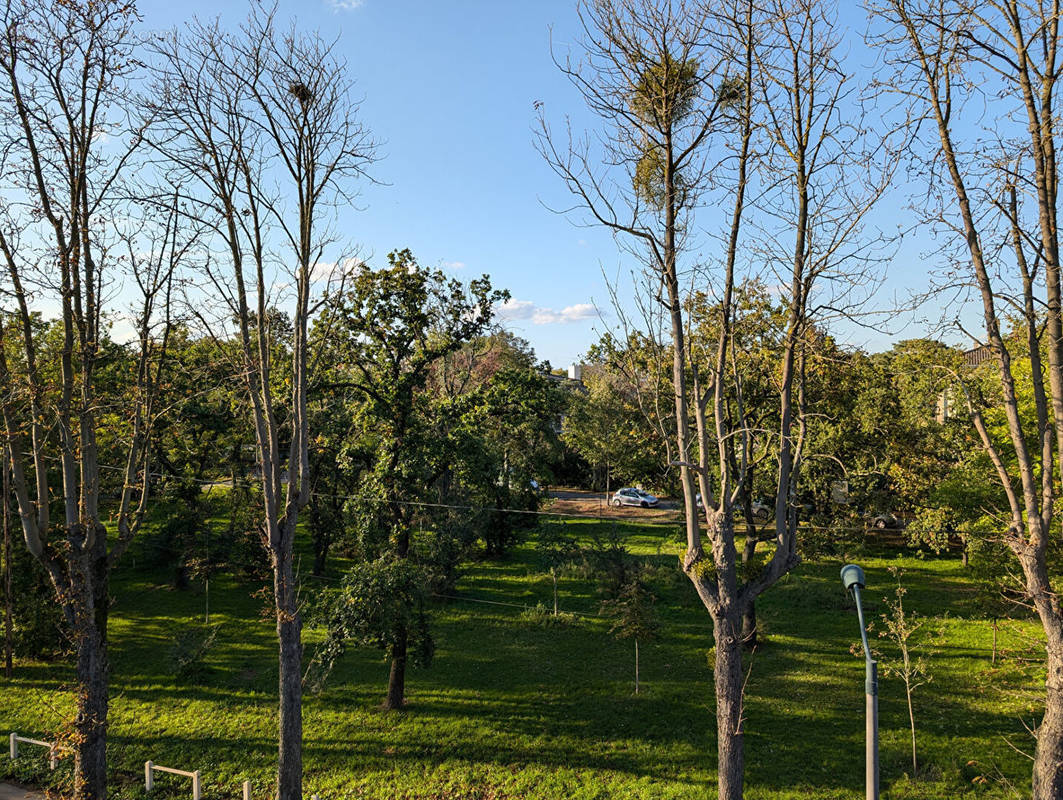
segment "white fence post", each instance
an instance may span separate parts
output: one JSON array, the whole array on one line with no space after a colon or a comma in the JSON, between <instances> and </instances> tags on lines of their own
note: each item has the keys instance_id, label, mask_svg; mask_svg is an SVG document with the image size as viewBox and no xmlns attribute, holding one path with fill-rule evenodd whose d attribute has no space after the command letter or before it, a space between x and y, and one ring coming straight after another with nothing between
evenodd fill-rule
<instances>
[{"instance_id":1,"label":"white fence post","mask_svg":"<svg viewBox=\"0 0 1063 800\"><path fill-rule=\"evenodd\" d=\"M251 800L251 783L249 780L245 780L242 787L243 791L242 798L243 796L243 800Z\"/></svg>"},{"instance_id":2,"label":"white fence post","mask_svg":"<svg viewBox=\"0 0 1063 800\"><path fill-rule=\"evenodd\" d=\"M149 760L145 762L145 788L149 793L154 787L154 772L163 772L181 776L191 778L192 782L192 788L193 800L201 800L202 795L201 786L201 774L199 770L189 771L158 765Z\"/></svg>"},{"instance_id":3,"label":"white fence post","mask_svg":"<svg viewBox=\"0 0 1063 800\"><path fill-rule=\"evenodd\" d=\"M19 750L18 746L19 742L25 743L48 748L49 752L49 765L52 770L56 768L58 761L58 754L59 744L56 742L49 742L26 737L19 736L16 732L11 732L9 736L9 754L11 759L14 760L18 758Z\"/></svg>"}]
</instances>

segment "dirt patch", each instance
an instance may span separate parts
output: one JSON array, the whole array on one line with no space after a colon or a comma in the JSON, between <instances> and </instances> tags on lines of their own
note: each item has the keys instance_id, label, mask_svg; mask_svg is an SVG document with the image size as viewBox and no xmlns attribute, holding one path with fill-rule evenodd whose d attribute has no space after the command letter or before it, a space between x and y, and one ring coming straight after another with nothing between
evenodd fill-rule
<instances>
[{"instance_id":1,"label":"dirt patch","mask_svg":"<svg viewBox=\"0 0 1063 800\"><path fill-rule=\"evenodd\" d=\"M680 519L676 501L662 497L659 507L646 509L630 506L613 507L609 503L612 494L596 493L574 489L560 488L547 492L552 501L542 510L549 512L581 516L636 520L674 521Z\"/></svg>"}]
</instances>

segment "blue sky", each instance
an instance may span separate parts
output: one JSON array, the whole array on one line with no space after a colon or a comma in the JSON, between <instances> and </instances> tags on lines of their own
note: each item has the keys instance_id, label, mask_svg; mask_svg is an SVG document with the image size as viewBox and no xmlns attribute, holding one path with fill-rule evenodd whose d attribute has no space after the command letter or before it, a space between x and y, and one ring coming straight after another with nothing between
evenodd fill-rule
<instances>
[{"instance_id":1,"label":"blue sky","mask_svg":"<svg viewBox=\"0 0 1063 800\"><path fill-rule=\"evenodd\" d=\"M441 265L466 279L488 272L496 286L509 289L514 299L506 325L530 341L540 356L557 367L578 359L602 328L595 305L612 321L603 270L611 276L625 274L633 265L604 230L574 226L574 220L549 211L544 205L563 206L569 201L561 184L532 146L536 102L544 102L549 118L559 120L568 112L577 125L587 122L578 97L550 60L551 26L555 43L571 42L577 25L574 0L458 0L444 3L427 0L281 0L280 18L296 18L300 27L337 35L362 98L361 118L383 144L373 174L383 185L364 185L359 208L342 214L340 228L370 254L369 263L382 263L388 251L408 246L424 265ZM245 0L170 2L143 0L138 6L149 29L178 25L194 14L236 26L248 11ZM838 332L847 341L876 350L888 345L889 336L853 329ZM908 257L897 261L884 292L904 291L908 272L903 263L918 264L916 252L907 247ZM698 221L711 225L711 208ZM920 333L910 327L904 336Z\"/></svg>"}]
</instances>

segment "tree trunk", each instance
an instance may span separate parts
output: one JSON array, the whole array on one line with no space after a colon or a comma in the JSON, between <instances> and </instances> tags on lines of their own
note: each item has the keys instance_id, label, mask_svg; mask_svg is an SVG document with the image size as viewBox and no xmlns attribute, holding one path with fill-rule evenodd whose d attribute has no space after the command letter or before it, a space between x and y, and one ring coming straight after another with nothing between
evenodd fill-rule
<instances>
[{"instance_id":1,"label":"tree trunk","mask_svg":"<svg viewBox=\"0 0 1063 800\"><path fill-rule=\"evenodd\" d=\"M107 767L106 746L109 700L109 665L107 647L107 629L109 610L109 590L106 545L106 529L98 525L92 552L71 558L71 576L70 593L75 642L77 693L74 726L74 800L107 800ZM74 541L84 540L83 536L76 532L68 538Z\"/></svg>"},{"instance_id":2,"label":"tree trunk","mask_svg":"<svg viewBox=\"0 0 1063 800\"><path fill-rule=\"evenodd\" d=\"M277 626L279 649L279 711L277 793L278 800L302 800L302 728L301 705L302 682L301 669L301 615L298 609L292 564L289 556L282 559L274 571Z\"/></svg>"},{"instance_id":3,"label":"tree trunk","mask_svg":"<svg viewBox=\"0 0 1063 800\"><path fill-rule=\"evenodd\" d=\"M78 687L75 723L76 736L74 746L74 784L76 800L107 800L106 735L109 698L108 686L109 670L105 637L94 622L88 622L77 636L77 658L76 671Z\"/></svg>"},{"instance_id":4,"label":"tree trunk","mask_svg":"<svg viewBox=\"0 0 1063 800\"><path fill-rule=\"evenodd\" d=\"M906 681L906 696L910 723L911 737L912 761L912 780L918 779L916 728L914 717L914 711L912 701L912 688L909 682Z\"/></svg>"},{"instance_id":5,"label":"tree trunk","mask_svg":"<svg viewBox=\"0 0 1063 800\"><path fill-rule=\"evenodd\" d=\"M1057 641L1050 643L1047 649L1047 672L1046 689L1047 693L1044 717L1038 730L1032 779L1032 795L1035 800L1057 800L1063 796L1063 641L1049 635Z\"/></svg>"},{"instance_id":6,"label":"tree trunk","mask_svg":"<svg viewBox=\"0 0 1063 800\"><path fill-rule=\"evenodd\" d=\"M2 469L3 515L2 525L3 529L4 563L5 625L5 676L10 679L13 675L13 577L11 539L11 531L9 519L10 491L7 453L5 447L0 453L0 469Z\"/></svg>"},{"instance_id":7,"label":"tree trunk","mask_svg":"<svg viewBox=\"0 0 1063 800\"><path fill-rule=\"evenodd\" d=\"M740 630L741 621L738 614L715 616L714 625L715 651L715 679L718 755L718 800L742 800L744 763L742 719L743 691L742 660L742 641L734 632Z\"/></svg>"},{"instance_id":8,"label":"tree trunk","mask_svg":"<svg viewBox=\"0 0 1063 800\"><path fill-rule=\"evenodd\" d=\"M401 710L405 705L404 691L407 654L407 644L408 634L404 627L398 635L396 643L392 650L392 654L387 695L384 705L384 710Z\"/></svg>"},{"instance_id":9,"label":"tree trunk","mask_svg":"<svg viewBox=\"0 0 1063 800\"><path fill-rule=\"evenodd\" d=\"M553 616L558 617L558 586L556 568L551 568L551 573L553 584Z\"/></svg>"},{"instance_id":10,"label":"tree trunk","mask_svg":"<svg viewBox=\"0 0 1063 800\"><path fill-rule=\"evenodd\" d=\"M329 539L315 538L314 545L314 558L312 570L312 574L316 577L320 577L324 575L325 570L330 547Z\"/></svg>"},{"instance_id":11,"label":"tree trunk","mask_svg":"<svg viewBox=\"0 0 1063 800\"><path fill-rule=\"evenodd\" d=\"M333 535L332 527L338 519L342 518L342 513L330 506L326 512L320 504L325 501L314 495L309 506L311 536L314 555L312 573L316 578L324 575Z\"/></svg>"},{"instance_id":12,"label":"tree trunk","mask_svg":"<svg viewBox=\"0 0 1063 800\"><path fill-rule=\"evenodd\" d=\"M746 536L742 556L742 562L743 568L753 560L759 540L759 536L751 505L752 481L749 477L743 505L743 512L746 524ZM750 596L747 607L743 610L741 636L743 647L748 650L753 650L757 644L757 625L755 603L755 598ZM748 474L752 475L752 468Z\"/></svg>"},{"instance_id":13,"label":"tree trunk","mask_svg":"<svg viewBox=\"0 0 1063 800\"><path fill-rule=\"evenodd\" d=\"M638 694L640 689L639 680L639 656L638 641L636 637L634 641L635 655L635 693Z\"/></svg>"},{"instance_id":14,"label":"tree trunk","mask_svg":"<svg viewBox=\"0 0 1063 800\"><path fill-rule=\"evenodd\" d=\"M750 598L743 612L742 617L741 639L743 647L747 650L753 650L757 644L757 621L755 603L755 599Z\"/></svg>"}]
</instances>

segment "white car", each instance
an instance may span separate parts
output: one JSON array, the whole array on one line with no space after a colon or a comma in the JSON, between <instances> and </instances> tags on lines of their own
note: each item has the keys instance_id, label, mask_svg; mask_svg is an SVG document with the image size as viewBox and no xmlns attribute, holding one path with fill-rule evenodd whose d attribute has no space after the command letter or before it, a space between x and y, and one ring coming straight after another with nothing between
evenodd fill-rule
<instances>
[{"instance_id":1,"label":"white car","mask_svg":"<svg viewBox=\"0 0 1063 800\"><path fill-rule=\"evenodd\" d=\"M613 506L618 507L626 505L631 506L638 506L643 508L656 507L659 503L659 499L655 496L637 488L622 488L613 495L611 502Z\"/></svg>"}]
</instances>

